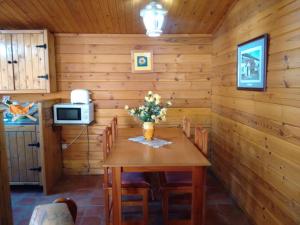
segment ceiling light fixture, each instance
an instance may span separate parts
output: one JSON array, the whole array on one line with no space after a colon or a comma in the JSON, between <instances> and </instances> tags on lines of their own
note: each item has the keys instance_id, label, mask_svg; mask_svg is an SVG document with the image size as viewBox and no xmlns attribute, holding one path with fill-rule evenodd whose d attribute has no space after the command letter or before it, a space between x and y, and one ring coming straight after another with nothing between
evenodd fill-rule
<instances>
[{"instance_id":1,"label":"ceiling light fixture","mask_svg":"<svg viewBox=\"0 0 300 225\"><path fill-rule=\"evenodd\" d=\"M162 5L156 2L152 2L145 6L145 8L140 11L140 15L143 19L143 21L147 31L146 34L151 37L157 37L161 35L162 31L162 27L164 22L164 18L167 13L167 12L162 6Z\"/></svg>"}]
</instances>

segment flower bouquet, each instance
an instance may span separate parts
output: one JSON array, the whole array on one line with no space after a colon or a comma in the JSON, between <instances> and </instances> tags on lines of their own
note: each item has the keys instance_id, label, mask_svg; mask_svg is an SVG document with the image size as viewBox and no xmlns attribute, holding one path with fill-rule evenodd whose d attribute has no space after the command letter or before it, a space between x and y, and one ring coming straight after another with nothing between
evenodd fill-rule
<instances>
[{"instance_id":1,"label":"flower bouquet","mask_svg":"<svg viewBox=\"0 0 300 225\"><path fill-rule=\"evenodd\" d=\"M167 107L172 105L173 104L169 101L163 105L161 102L161 96L157 94L155 94L151 91L149 91L147 95L146 95L144 99L144 103L142 106L135 108L131 108L130 109L128 105L125 106L125 110L127 110L131 116L133 116L139 120L143 123L144 136L146 140L152 140L154 135L154 126L155 122L157 124L162 121L166 121L166 119Z\"/></svg>"}]
</instances>

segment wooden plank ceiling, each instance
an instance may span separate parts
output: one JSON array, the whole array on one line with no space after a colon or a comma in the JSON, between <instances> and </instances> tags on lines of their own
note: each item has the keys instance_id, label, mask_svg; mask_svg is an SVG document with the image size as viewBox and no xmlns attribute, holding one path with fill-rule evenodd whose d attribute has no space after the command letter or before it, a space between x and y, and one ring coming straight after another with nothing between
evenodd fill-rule
<instances>
[{"instance_id":1,"label":"wooden plank ceiling","mask_svg":"<svg viewBox=\"0 0 300 225\"><path fill-rule=\"evenodd\" d=\"M95 33L128 34L142 34L146 32L138 12L151 0L0 0L0 29L33 29L48 28L50 31L58 33ZM164 33L175 34L211 33L235 0L162 0L160 1L168 11L167 18L164 29Z\"/></svg>"}]
</instances>

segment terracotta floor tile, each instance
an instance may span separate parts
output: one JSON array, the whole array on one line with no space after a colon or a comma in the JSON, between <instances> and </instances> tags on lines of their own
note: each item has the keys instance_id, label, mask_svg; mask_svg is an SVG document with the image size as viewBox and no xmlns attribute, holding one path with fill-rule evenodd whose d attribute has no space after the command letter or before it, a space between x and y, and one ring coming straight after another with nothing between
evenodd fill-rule
<instances>
[{"instance_id":1,"label":"terracotta floor tile","mask_svg":"<svg viewBox=\"0 0 300 225\"><path fill-rule=\"evenodd\" d=\"M104 208L103 201L102 176L68 176L61 180L54 189L54 195L44 196L41 189L36 187L12 187L12 200L14 221L14 225L28 225L34 207L39 204L47 204L59 197L69 197L75 200L78 206L78 213L76 225L100 225L104 224ZM223 188L221 183L210 173L208 173L207 180L207 202L206 225L251 225L251 224L243 212L239 209L231 198L228 192ZM160 201L150 201L149 204L149 225L163 225L161 203ZM189 216L190 206L172 206L170 210L170 216L174 216L184 217ZM123 214L124 218L141 218L141 209L137 208L125 209Z\"/></svg>"},{"instance_id":2,"label":"terracotta floor tile","mask_svg":"<svg viewBox=\"0 0 300 225\"><path fill-rule=\"evenodd\" d=\"M81 218L81 220L80 225L100 225L101 223L101 219L98 217L85 217Z\"/></svg>"}]
</instances>

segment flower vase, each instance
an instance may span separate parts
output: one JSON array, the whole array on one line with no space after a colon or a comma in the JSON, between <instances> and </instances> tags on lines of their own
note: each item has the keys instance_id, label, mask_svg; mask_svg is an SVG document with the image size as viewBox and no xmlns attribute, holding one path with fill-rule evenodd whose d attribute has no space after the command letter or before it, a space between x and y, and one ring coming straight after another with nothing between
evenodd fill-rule
<instances>
[{"instance_id":1,"label":"flower vase","mask_svg":"<svg viewBox=\"0 0 300 225\"><path fill-rule=\"evenodd\" d=\"M149 141L153 140L154 134L154 123L152 122L144 122L143 125L143 135L146 140Z\"/></svg>"}]
</instances>

